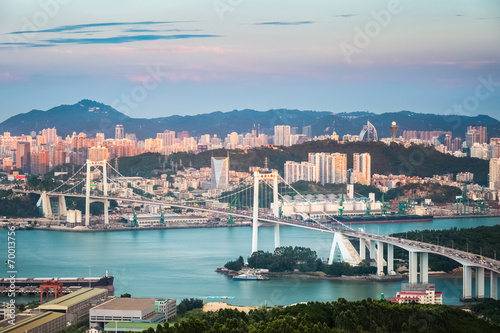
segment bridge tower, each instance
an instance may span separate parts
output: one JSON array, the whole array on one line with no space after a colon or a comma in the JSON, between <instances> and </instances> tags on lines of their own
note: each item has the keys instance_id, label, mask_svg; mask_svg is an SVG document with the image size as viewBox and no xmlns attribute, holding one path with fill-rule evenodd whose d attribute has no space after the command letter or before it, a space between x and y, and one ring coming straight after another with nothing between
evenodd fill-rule
<instances>
[{"instance_id":1,"label":"bridge tower","mask_svg":"<svg viewBox=\"0 0 500 333\"><path fill-rule=\"evenodd\" d=\"M280 203L278 197L278 179L279 175L277 170L272 170L272 173L261 173L258 171L254 171L254 188L253 211L253 216L252 239L252 253L258 251L258 228L259 224L258 220L259 202L259 186L260 180L273 180L273 187L272 185L273 192L273 202L271 206L274 217L279 217ZM279 226L278 222L274 226L274 234L275 248L280 247Z\"/></svg>"},{"instance_id":2,"label":"bridge tower","mask_svg":"<svg viewBox=\"0 0 500 333\"><path fill-rule=\"evenodd\" d=\"M102 167L103 179L103 194L105 198L108 194L107 177L107 161L93 161L87 158L86 167L86 188L85 192L86 196L85 219L85 225L88 226L90 225L90 204L93 202L103 202L104 206L105 224L108 225L109 223L108 209L109 207L109 199L90 199L91 177L91 173L93 168Z\"/></svg>"}]
</instances>

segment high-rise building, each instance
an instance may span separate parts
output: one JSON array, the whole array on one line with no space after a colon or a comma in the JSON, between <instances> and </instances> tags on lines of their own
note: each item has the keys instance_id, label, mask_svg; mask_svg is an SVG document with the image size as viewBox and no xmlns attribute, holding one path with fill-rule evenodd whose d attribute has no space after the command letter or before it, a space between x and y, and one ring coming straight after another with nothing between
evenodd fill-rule
<instances>
[{"instance_id":1,"label":"high-rise building","mask_svg":"<svg viewBox=\"0 0 500 333\"><path fill-rule=\"evenodd\" d=\"M163 147L170 146L174 144L175 142L175 133L174 131L166 130L162 133L157 133L157 138L161 140L162 142Z\"/></svg>"},{"instance_id":2,"label":"high-rise building","mask_svg":"<svg viewBox=\"0 0 500 333\"><path fill-rule=\"evenodd\" d=\"M331 154L327 153L309 153L308 158L308 162L316 166L315 173L316 171L315 181L319 182L323 185L326 183L347 183L347 155L345 154L335 153Z\"/></svg>"},{"instance_id":3,"label":"high-rise building","mask_svg":"<svg viewBox=\"0 0 500 333\"><path fill-rule=\"evenodd\" d=\"M500 190L500 158L492 158L491 160L490 158L489 169L489 186L491 190Z\"/></svg>"},{"instance_id":4,"label":"high-rise building","mask_svg":"<svg viewBox=\"0 0 500 333\"><path fill-rule=\"evenodd\" d=\"M42 136L46 138L46 143L49 145L57 145L58 141L57 132L55 127L53 128L42 129Z\"/></svg>"},{"instance_id":5,"label":"high-rise building","mask_svg":"<svg viewBox=\"0 0 500 333\"><path fill-rule=\"evenodd\" d=\"M302 134L304 134L308 139L312 139L312 126L310 125L306 126L303 126L302 129Z\"/></svg>"},{"instance_id":6,"label":"high-rise building","mask_svg":"<svg viewBox=\"0 0 500 333\"><path fill-rule=\"evenodd\" d=\"M104 144L105 138L105 134L103 133L96 133L96 143L97 145L101 145Z\"/></svg>"},{"instance_id":7,"label":"high-rise building","mask_svg":"<svg viewBox=\"0 0 500 333\"><path fill-rule=\"evenodd\" d=\"M290 126L286 125L279 125L274 127L274 141L273 141L275 146L284 146L286 147L291 145L291 130Z\"/></svg>"},{"instance_id":8,"label":"high-rise building","mask_svg":"<svg viewBox=\"0 0 500 333\"><path fill-rule=\"evenodd\" d=\"M307 162L300 162L286 161L284 168L284 178L286 182L290 184L301 180L313 182L317 182L316 174L317 174L316 170L317 168L314 164Z\"/></svg>"},{"instance_id":9,"label":"high-rise building","mask_svg":"<svg viewBox=\"0 0 500 333\"><path fill-rule=\"evenodd\" d=\"M123 125L116 125L115 130L115 139L117 140L121 140L125 138L124 127Z\"/></svg>"},{"instance_id":10,"label":"high-rise building","mask_svg":"<svg viewBox=\"0 0 500 333\"><path fill-rule=\"evenodd\" d=\"M92 161L103 161L108 160L109 156L108 148L99 146L95 147L93 147L89 148L88 153L88 159Z\"/></svg>"},{"instance_id":11,"label":"high-rise building","mask_svg":"<svg viewBox=\"0 0 500 333\"><path fill-rule=\"evenodd\" d=\"M228 187L229 183L229 157L211 157L211 188L224 188Z\"/></svg>"},{"instance_id":12,"label":"high-rise building","mask_svg":"<svg viewBox=\"0 0 500 333\"><path fill-rule=\"evenodd\" d=\"M468 148L472 147L475 143L484 144L482 143L487 143L487 128L484 126L468 126L466 136L466 142Z\"/></svg>"},{"instance_id":13,"label":"high-rise building","mask_svg":"<svg viewBox=\"0 0 500 333\"><path fill-rule=\"evenodd\" d=\"M371 155L368 153L358 154L360 153L353 153L353 171L355 178L355 182L365 185L371 185Z\"/></svg>"},{"instance_id":14,"label":"high-rise building","mask_svg":"<svg viewBox=\"0 0 500 333\"><path fill-rule=\"evenodd\" d=\"M21 169L25 172L30 173L31 171L31 153L30 142L18 142L17 144L16 155L16 168L20 168Z\"/></svg>"},{"instance_id":15,"label":"high-rise building","mask_svg":"<svg viewBox=\"0 0 500 333\"><path fill-rule=\"evenodd\" d=\"M362 130L360 133L359 138L360 136L360 141L378 141L378 137L376 129L373 124L372 124L368 121L367 120L367 125L364 125Z\"/></svg>"},{"instance_id":16,"label":"high-rise building","mask_svg":"<svg viewBox=\"0 0 500 333\"><path fill-rule=\"evenodd\" d=\"M396 122L393 121L391 125L390 132L391 130L391 138L392 142L395 142L397 137L398 127L396 123Z\"/></svg>"}]
</instances>

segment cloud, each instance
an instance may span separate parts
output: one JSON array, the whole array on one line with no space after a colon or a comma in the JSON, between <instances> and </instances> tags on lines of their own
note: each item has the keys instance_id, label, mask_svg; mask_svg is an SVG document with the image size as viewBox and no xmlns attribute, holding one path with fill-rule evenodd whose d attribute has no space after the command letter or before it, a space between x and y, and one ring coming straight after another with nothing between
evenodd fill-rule
<instances>
[{"instance_id":1,"label":"cloud","mask_svg":"<svg viewBox=\"0 0 500 333\"><path fill-rule=\"evenodd\" d=\"M125 36L121 36L101 38L68 38L50 39L37 42L22 42L14 43L10 42L0 43L0 48L13 47L49 47L64 44L81 44L85 45L90 44L118 44L136 42L145 41L168 40L199 38L221 37L218 35L203 35L179 34L177 35L145 35Z\"/></svg>"},{"instance_id":2,"label":"cloud","mask_svg":"<svg viewBox=\"0 0 500 333\"><path fill-rule=\"evenodd\" d=\"M274 21L272 22L265 22L255 23L255 25L298 25L311 24L315 22L310 21L304 21L288 22L278 21Z\"/></svg>"},{"instance_id":3,"label":"cloud","mask_svg":"<svg viewBox=\"0 0 500 333\"><path fill-rule=\"evenodd\" d=\"M153 21L146 21L144 22L119 22L97 23L85 24L60 26L55 28L49 29L39 30L17 31L11 32L10 34L40 33L54 33L71 31L74 32L78 30L89 28L98 27L127 26L140 26L149 25L164 24L181 23L187 21L159 21L161 22Z\"/></svg>"},{"instance_id":4,"label":"cloud","mask_svg":"<svg viewBox=\"0 0 500 333\"><path fill-rule=\"evenodd\" d=\"M340 15L335 15L335 17L340 17L347 18L351 17L358 16L358 14L338 14Z\"/></svg>"},{"instance_id":5,"label":"cloud","mask_svg":"<svg viewBox=\"0 0 500 333\"><path fill-rule=\"evenodd\" d=\"M220 37L219 35L195 35L183 34L181 35L148 35L126 36L121 36L102 38L77 38L55 39L45 40L45 42L55 44L117 44L133 42L142 41L168 40L177 39L199 38Z\"/></svg>"}]
</instances>

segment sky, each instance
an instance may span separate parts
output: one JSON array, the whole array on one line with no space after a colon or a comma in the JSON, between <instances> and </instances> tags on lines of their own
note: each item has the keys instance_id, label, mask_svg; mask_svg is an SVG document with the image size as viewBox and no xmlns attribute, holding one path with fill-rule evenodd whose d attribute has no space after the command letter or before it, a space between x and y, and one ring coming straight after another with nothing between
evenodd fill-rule
<instances>
[{"instance_id":1,"label":"sky","mask_svg":"<svg viewBox=\"0 0 500 333\"><path fill-rule=\"evenodd\" d=\"M46 110L62 104L74 104L84 98L107 104L132 117L147 118L247 109L265 110L281 108L338 112L367 111L378 113L406 110L422 113L470 115L486 114L500 119L500 2L496 0L459 1L359 0L266 0L47 0L25 1L0 0L0 121L32 109Z\"/></svg>"}]
</instances>

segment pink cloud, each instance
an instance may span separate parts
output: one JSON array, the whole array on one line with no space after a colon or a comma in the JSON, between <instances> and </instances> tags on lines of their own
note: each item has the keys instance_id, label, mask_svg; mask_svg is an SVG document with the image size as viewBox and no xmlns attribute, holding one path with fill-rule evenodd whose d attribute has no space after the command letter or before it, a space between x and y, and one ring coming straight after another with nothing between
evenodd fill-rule
<instances>
[{"instance_id":1,"label":"pink cloud","mask_svg":"<svg viewBox=\"0 0 500 333\"><path fill-rule=\"evenodd\" d=\"M10 72L0 72L0 82L13 82L20 81L24 79L24 76L19 74L14 74Z\"/></svg>"}]
</instances>

